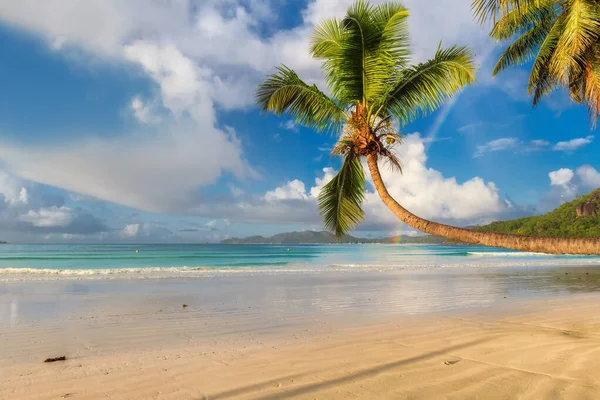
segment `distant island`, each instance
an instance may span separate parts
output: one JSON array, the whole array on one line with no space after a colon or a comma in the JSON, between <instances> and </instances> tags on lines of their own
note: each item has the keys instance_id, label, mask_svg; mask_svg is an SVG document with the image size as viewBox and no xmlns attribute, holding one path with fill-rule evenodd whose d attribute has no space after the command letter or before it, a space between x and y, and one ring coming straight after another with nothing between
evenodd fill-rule
<instances>
[{"instance_id":1,"label":"distant island","mask_svg":"<svg viewBox=\"0 0 600 400\"><path fill-rule=\"evenodd\" d=\"M333 244L337 243L346 244L372 244L376 243L383 244L396 244L401 243L424 244L440 244L445 243L446 239L436 236L431 235L417 236L416 237L403 235L399 236L372 239L368 238L359 238L348 235L344 237L338 242L334 234L326 231L303 231L301 232L291 232L274 235L269 237L257 236L252 236L245 238L233 238L224 240L219 243L224 244Z\"/></svg>"},{"instance_id":2,"label":"distant island","mask_svg":"<svg viewBox=\"0 0 600 400\"><path fill-rule=\"evenodd\" d=\"M4 241L0 241L0 244L8 244L8 242Z\"/></svg>"},{"instance_id":3,"label":"distant island","mask_svg":"<svg viewBox=\"0 0 600 400\"><path fill-rule=\"evenodd\" d=\"M573 201L562 205L556 209L543 215L527 217L513 220L493 222L483 226L469 226L465 228L485 232L494 232L538 236L565 237L600 237L600 188ZM404 235L382 238L359 238L348 235L338 242L334 234L326 231L305 231L282 233L268 237L258 236L252 236L245 238L234 238L223 240L220 244L332 244L336 243L347 244L396 244L400 243L413 244L461 244L435 235L411 236Z\"/></svg>"}]
</instances>

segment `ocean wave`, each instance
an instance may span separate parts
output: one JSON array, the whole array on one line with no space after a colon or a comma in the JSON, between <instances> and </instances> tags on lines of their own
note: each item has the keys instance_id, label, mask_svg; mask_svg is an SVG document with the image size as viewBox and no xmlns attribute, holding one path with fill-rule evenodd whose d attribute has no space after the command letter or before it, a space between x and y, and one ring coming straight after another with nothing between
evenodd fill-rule
<instances>
[{"instance_id":1,"label":"ocean wave","mask_svg":"<svg viewBox=\"0 0 600 400\"><path fill-rule=\"evenodd\" d=\"M475 256L503 257L545 257L552 256L559 257L563 257L566 255L560 255L543 253L527 252L467 252L468 255Z\"/></svg>"},{"instance_id":2,"label":"ocean wave","mask_svg":"<svg viewBox=\"0 0 600 400\"><path fill-rule=\"evenodd\" d=\"M5 274L41 275L110 275L133 274L148 273L165 272L184 273L197 272L211 270L211 267L149 267L147 268L125 268L103 269L53 269L31 268L0 268L0 275Z\"/></svg>"},{"instance_id":3,"label":"ocean wave","mask_svg":"<svg viewBox=\"0 0 600 400\"><path fill-rule=\"evenodd\" d=\"M518 252L496 251L468 251L467 254L471 256L497 257L562 257L567 257L571 258L575 257L580 258L598 258L595 256L589 256L569 254L559 254L537 253L530 252L524 251Z\"/></svg>"},{"instance_id":4,"label":"ocean wave","mask_svg":"<svg viewBox=\"0 0 600 400\"><path fill-rule=\"evenodd\" d=\"M103 268L94 269L90 268L70 269L30 268L26 267L18 268L0 268L0 282L23 281L70 280L108 280L131 279L195 278L205 278L236 275L268 275L286 273L294 273L301 274L318 272L322 267L303 265L296 263L286 263L277 265L245 266L213 266L153 267Z\"/></svg>"}]
</instances>

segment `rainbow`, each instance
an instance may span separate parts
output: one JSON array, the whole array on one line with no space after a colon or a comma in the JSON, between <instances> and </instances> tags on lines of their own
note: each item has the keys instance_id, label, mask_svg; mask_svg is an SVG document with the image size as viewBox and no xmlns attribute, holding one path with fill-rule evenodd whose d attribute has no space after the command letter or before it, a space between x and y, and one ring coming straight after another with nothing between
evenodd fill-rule
<instances>
[{"instance_id":1,"label":"rainbow","mask_svg":"<svg viewBox=\"0 0 600 400\"><path fill-rule=\"evenodd\" d=\"M447 101L442 107L442 108L436 117L425 137L425 150L427 151L431 145L437 138L439 131L446 121L452 110L457 103L463 93L463 89L454 96ZM494 46L488 46L488 49L479 57L477 61L480 66L483 65L488 58L494 50Z\"/></svg>"}]
</instances>

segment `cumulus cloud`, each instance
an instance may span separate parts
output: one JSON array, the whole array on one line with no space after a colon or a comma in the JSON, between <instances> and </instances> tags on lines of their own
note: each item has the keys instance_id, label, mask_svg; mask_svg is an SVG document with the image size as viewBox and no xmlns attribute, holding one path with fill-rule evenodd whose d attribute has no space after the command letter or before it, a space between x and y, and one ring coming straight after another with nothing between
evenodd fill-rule
<instances>
[{"instance_id":1,"label":"cumulus cloud","mask_svg":"<svg viewBox=\"0 0 600 400\"><path fill-rule=\"evenodd\" d=\"M423 140L418 133L406 136L398 151L403 164L403 173L399 174L382 165L381 169L383 178L391 195L407 209L419 216L435 220L463 224L481 223L504 217L514 212L518 211L501 199L498 189L493 182L486 182L479 177L474 177L464 182L459 182L453 177L444 177L442 173L427 166L427 157ZM380 201L378 195L374 192L368 192L367 197L366 210L371 220L375 220L381 224L392 226L398 222L395 218Z\"/></svg>"},{"instance_id":2,"label":"cumulus cloud","mask_svg":"<svg viewBox=\"0 0 600 400\"><path fill-rule=\"evenodd\" d=\"M464 225L489 222L493 220L516 216L521 216L530 212L502 199L495 184L476 177L460 183L453 177L446 177L440 172L427 166L427 158L424 140L419 133L406 135L398 151L403 164L403 174L391 170L384 165L381 166L381 173L390 193L406 208L420 216L442 222ZM239 220L258 222L299 223L320 226L321 220L317 208L317 199L322 187L331 180L337 171L331 168L324 168L315 179L314 183L309 189L304 182L297 179L289 181L257 198L217 205L198 210L200 214L226 215ZM359 229L372 231L381 230L396 230L400 222L383 204L369 181L364 207L367 217Z\"/></svg>"},{"instance_id":3,"label":"cumulus cloud","mask_svg":"<svg viewBox=\"0 0 600 400\"><path fill-rule=\"evenodd\" d=\"M574 176L574 172L571 169L563 168L558 170L550 172L549 175L551 181L551 185L556 186L564 185L570 182Z\"/></svg>"},{"instance_id":4,"label":"cumulus cloud","mask_svg":"<svg viewBox=\"0 0 600 400\"><path fill-rule=\"evenodd\" d=\"M38 210L30 210L25 214L20 215L19 219L22 221L27 222L37 227L64 227L70 224L74 218L70 208L53 206L48 208L41 208Z\"/></svg>"},{"instance_id":5,"label":"cumulus cloud","mask_svg":"<svg viewBox=\"0 0 600 400\"><path fill-rule=\"evenodd\" d=\"M27 189L20 184L19 180L4 171L0 171L0 194L3 198L5 203L11 205L22 203L23 204L28 204L29 201Z\"/></svg>"},{"instance_id":6,"label":"cumulus cloud","mask_svg":"<svg viewBox=\"0 0 600 400\"><path fill-rule=\"evenodd\" d=\"M568 168L563 168L550 172L549 176L551 184L551 189L543 195L537 212L542 213L550 211L554 209L564 202L568 202L597 188L600 187L600 172L592 166L587 164L579 167L574 171Z\"/></svg>"},{"instance_id":7,"label":"cumulus cloud","mask_svg":"<svg viewBox=\"0 0 600 400\"><path fill-rule=\"evenodd\" d=\"M289 182L283 186L267 192L263 198L267 201L286 200L293 199L305 199L307 198L305 186L303 182L296 179Z\"/></svg>"},{"instance_id":8,"label":"cumulus cloud","mask_svg":"<svg viewBox=\"0 0 600 400\"><path fill-rule=\"evenodd\" d=\"M589 165L583 165L577 169L577 174L581 180L582 186L590 188L596 188L600 187L600 172L593 167Z\"/></svg>"},{"instance_id":9,"label":"cumulus cloud","mask_svg":"<svg viewBox=\"0 0 600 400\"><path fill-rule=\"evenodd\" d=\"M65 234L82 235L107 231L108 227L89 211L78 207L64 207L64 199L59 196L47 196L40 192L38 187L22 180L0 169L0 234L4 240L16 241L23 240L27 237L34 241L39 240L40 236L54 233L61 235Z\"/></svg>"},{"instance_id":10,"label":"cumulus cloud","mask_svg":"<svg viewBox=\"0 0 600 400\"><path fill-rule=\"evenodd\" d=\"M168 241L176 241L180 238L169 229L153 223L137 223L135 224L129 224L124 227L119 234L121 240L132 242L146 242L146 243L155 241L159 242Z\"/></svg>"}]
</instances>

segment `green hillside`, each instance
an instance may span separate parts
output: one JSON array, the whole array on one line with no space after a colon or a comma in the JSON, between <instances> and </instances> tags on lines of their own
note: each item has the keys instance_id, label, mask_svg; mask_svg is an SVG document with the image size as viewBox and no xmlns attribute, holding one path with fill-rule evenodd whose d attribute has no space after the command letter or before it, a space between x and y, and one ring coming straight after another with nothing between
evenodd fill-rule
<instances>
[{"instance_id":1,"label":"green hillside","mask_svg":"<svg viewBox=\"0 0 600 400\"><path fill-rule=\"evenodd\" d=\"M534 216L507 221L494 222L485 226L474 228L474 230L489 232L507 233L538 236L563 237L600 237L600 188L592 192L573 201L562 205L558 208L548 213L541 216Z\"/></svg>"}]
</instances>

